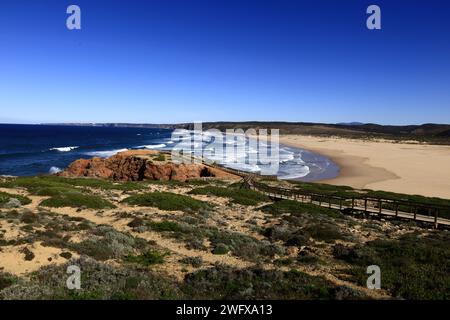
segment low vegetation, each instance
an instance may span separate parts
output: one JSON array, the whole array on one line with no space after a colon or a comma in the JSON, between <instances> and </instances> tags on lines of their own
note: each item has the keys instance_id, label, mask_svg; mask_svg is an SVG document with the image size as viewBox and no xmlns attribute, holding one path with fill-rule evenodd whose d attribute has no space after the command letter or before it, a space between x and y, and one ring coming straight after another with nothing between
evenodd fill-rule
<instances>
[{"instance_id":1,"label":"low vegetation","mask_svg":"<svg viewBox=\"0 0 450 320\"><path fill-rule=\"evenodd\" d=\"M63 207L83 208L92 209L100 209L115 208L115 206L110 202L98 196L78 193L64 193L66 194L55 195L48 199L43 200L39 205L46 207L56 207L54 208Z\"/></svg>"},{"instance_id":2,"label":"low vegetation","mask_svg":"<svg viewBox=\"0 0 450 320\"><path fill-rule=\"evenodd\" d=\"M0 207L7 205L11 200L11 199L15 199L19 201L20 203L20 205L26 205L32 202L31 201L28 197L27 197L20 195L15 195L4 192L0 192Z\"/></svg>"},{"instance_id":3,"label":"low vegetation","mask_svg":"<svg viewBox=\"0 0 450 320\"><path fill-rule=\"evenodd\" d=\"M152 160L155 161L166 161L166 158L164 154L160 153L155 157L154 156Z\"/></svg>"},{"instance_id":4,"label":"low vegetation","mask_svg":"<svg viewBox=\"0 0 450 320\"><path fill-rule=\"evenodd\" d=\"M142 254L138 255L128 255L123 259L128 262L135 263L145 266L149 266L155 264L159 264L164 263L164 257L168 254L166 253L162 253L158 251L152 250L154 251L148 251Z\"/></svg>"},{"instance_id":5,"label":"low vegetation","mask_svg":"<svg viewBox=\"0 0 450 320\"><path fill-rule=\"evenodd\" d=\"M262 207L261 210L264 212L269 213L276 216L284 214L298 215L310 213L313 214L321 214L326 215L332 217L342 217L342 214L339 210L322 207L312 204L306 203L302 203L297 201L289 200L280 200L268 205Z\"/></svg>"},{"instance_id":6,"label":"low vegetation","mask_svg":"<svg viewBox=\"0 0 450 320\"><path fill-rule=\"evenodd\" d=\"M199 188L193 190L189 192L190 194L203 195L211 195L220 197L224 197L232 199L232 202L243 205L256 205L262 202L269 201L268 197L259 192L247 189L229 188L213 186L209 186L205 187Z\"/></svg>"},{"instance_id":7,"label":"low vegetation","mask_svg":"<svg viewBox=\"0 0 450 320\"><path fill-rule=\"evenodd\" d=\"M201 209L208 209L212 206L209 203L202 201L194 199L188 196L173 193L165 192L154 192L152 193L148 193L133 195L123 200L122 202L131 205L151 207L155 207L164 210L169 210L176 211L174 210L187 211L197 211Z\"/></svg>"},{"instance_id":8,"label":"low vegetation","mask_svg":"<svg viewBox=\"0 0 450 320\"><path fill-rule=\"evenodd\" d=\"M218 265L219 266L198 271L188 275L185 280L184 291L191 297L203 299L335 299L338 297L345 299L354 299L362 296L360 293L345 287L337 287L329 282L319 277L314 277L295 270L287 271L271 270L267 270L255 268L243 269L234 269L229 267Z\"/></svg>"},{"instance_id":9,"label":"low vegetation","mask_svg":"<svg viewBox=\"0 0 450 320\"><path fill-rule=\"evenodd\" d=\"M341 259L353 265L348 271L360 285L364 285L367 277L364 273L368 265L378 265L382 273L382 286L390 291L394 297L408 299L450 299L450 278L448 274L450 267L450 251L449 244L450 238L447 233L439 233L423 236L414 233L403 236L397 240L377 240L371 241L362 246L357 246L350 248L340 246L334 249L334 254L337 259Z\"/></svg>"},{"instance_id":10,"label":"low vegetation","mask_svg":"<svg viewBox=\"0 0 450 320\"><path fill-rule=\"evenodd\" d=\"M350 199L360 199L367 197L378 199L379 198L389 200L417 203L424 204L422 209L419 205L417 213L425 215L430 214L425 206L434 206L443 207L439 209L439 216L445 218L450 218L450 200L433 197L428 197L417 195L413 195L382 191L376 191L367 189L363 190L357 190L347 186L337 186L324 184L289 181L290 184L294 185L294 188L309 193L313 193L325 196L322 201L328 201L328 196L335 196ZM404 205L400 204L398 210L406 212L411 212L412 209L411 205ZM383 208L395 210L395 206L384 202ZM318 198L314 200L319 200Z\"/></svg>"},{"instance_id":11,"label":"low vegetation","mask_svg":"<svg viewBox=\"0 0 450 320\"><path fill-rule=\"evenodd\" d=\"M117 183L105 180L64 178L43 176L34 178L2 179L0 187L17 189L0 193L0 256L5 252L16 252L19 260L43 263L39 269L20 276L7 273L9 265L0 270L0 299L304 299L367 299L362 290L366 285L368 265L380 265L382 274L382 290L375 293L402 299L450 299L450 281L446 271L450 269L449 233L444 230L431 230L401 221L361 218L317 205L288 200L274 201L258 192L239 188L239 182L231 185L206 179L183 182L163 182ZM68 290L61 279L67 279L66 267L75 264L83 270L82 290ZM297 187L315 189L329 195L333 192L329 186L308 187L310 184L296 183ZM46 196L39 206L29 205L33 195ZM340 186L336 190L341 194L353 195L354 190ZM209 195L212 202L196 200L193 195ZM368 195L388 197L392 195L365 190ZM338 278L345 285L337 285L328 279ZM213 197L229 198L230 202L218 201ZM43 252L51 252L44 259ZM228 203L248 206L243 208ZM73 207L62 210L58 207Z\"/></svg>"},{"instance_id":12,"label":"low vegetation","mask_svg":"<svg viewBox=\"0 0 450 320\"><path fill-rule=\"evenodd\" d=\"M91 188L105 190L122 190L126 191L139 190L146 188L146 182L115 182L103 179L87 178L67 178L55 176L37 176L35 177L20 177L9 180L8 181L0 182L0 187L7 188L24 188L32 194L38 195L54 195L54 193L78 191L87 192L87 188ZM45 190L49 190L50 194L47 194Z\"/></svg>"}]
</instances>

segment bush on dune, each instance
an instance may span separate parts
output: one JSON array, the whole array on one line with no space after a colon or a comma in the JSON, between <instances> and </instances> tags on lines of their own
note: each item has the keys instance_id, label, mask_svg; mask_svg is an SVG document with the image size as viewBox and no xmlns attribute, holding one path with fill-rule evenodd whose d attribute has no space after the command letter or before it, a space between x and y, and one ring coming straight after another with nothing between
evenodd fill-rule
<instances>
[{"instance_id":1,"label":"bush on dune","mask_svg":"<svg viewBox=\"0 0 450 320\"><path fill-rule=\"evenodd\" d=\"M22 205L26 205L31 203L31 200L27 197L19 195L11 194L4 192L0 192L0 206L2 206L6 204L12 199L17 199L20 203Z\"/></svg>"},{"instance_id":2,"label":"bush on dune","mask_svg":"<svg viewBox=\"0 0 450 320\"><path fill-rule=\"evenodd\" d=\"M447 234L435 233L426 236L421 236L414 234L403 235L399 240L376 240L368 242L363 246L352 247L335 246L334 253L335 257L346 261L353 265L348 271L360 285L364 285L367 279L366 268L370 265L378 265L382 271L382 286L391 292L394 296L409 299L450 299L450 278L447 273L450 268L450 250L448 246L450 238Z\"/></svg>"},{"instance_id":3,"label":"bush on dune","mask_svg":"<svg viewBox=\"0 0 450 320\"><path fill-rule=\"evenodd\" d=\"M165 253L162 253L158 251L152 250L139 255L130 255L126 256L124 260L131 263L135 263L140 264L144 266L149 266L151 265L164 263L164 258L169 254Z\"/></svg>"},{"instance_id":4,"label":"bush on dune","mask_svg":"<svg viewBox=\"0 0 450 320\"><path fill-rule=\"evenodd\" d=\"M231 198L233 203L245 205L256 205L261 202L267 201L270 199L261 193L256 191L247 189L229 188L210 186L206 187L198 188L190 191L189 194L206 195L212 195L216 196L221 197Z\"/></svg>"},{"instance_id":5,"label":"bush on dune","mask_svg":"<svg viewBox=\"0 0 450 320\"><path fill-rule=\"evenodd\" d=\"M98 196L84 194L78 193L67 193L54 196L48 199L44 200L40 203L41 206L52 207L68 207L79 208L84 207L90 209L101 209L116 208L113 204L106 200Z\"/></svg>"},{"instance_id":6,"label":"bush on dune","mask_svg":"<svg viewBox=\"0 0 450 320\"><path fill-rule=\"evenodd\" d=\"M254 268L236 269L226 266L219 265L212 268L202 269L186 276L183 289L188 296L200 299L334 299L338 298L349 299L361 298L363 296L358 292L345 287L337 287L323 278L308 275L304 273L294 270L289 271L269 270Z\"/></svg>"},{"instance_id":7,"label":"bush on dune","mask_svg":"<svg viewBox=\"0 0 450 320\"><path fill-rule=\"evenodd\" d=\"M154 207L164 210L174 211L178 210L183 211L198 211L201 209L208 209L212 206L206 202L194 199L188 196L166 192L155 192L151 193L147 193L136 195L131 196L123 200L122 202L131 205Z\"/></svg>"},{"instance_id":8,"label":"bush on dune","mask_svg":"<svg viewBox=\"0 0 450 320\"><path fill-rule=\"evenodd\" d=\"M293 215L310 214L321 214L326 215L332 217L343 217L339 210L322 207L314 204L302 203L297 201L289 200L281 200L269 205L264 206L260 209L264 212L269 213L273 215L278 215L285 214L289 213Z\"/></svg>"},{"instance_id":9,"label":"bush on dune","mask_svg":"<svg viewBox=\"0 0 450 320\"><path fill-rule=\"evenodd\" d=\"M88 187L90 188L106 190L123 190L127 191L134 190L140 190L145 188L147 184L140 182L115 182L103 179L89 178L69 178L54 176L37 176L35 177L18 177L18 178L0 183L0 187L11 188L16 188L18 187L27 189L31 194L44 195L53 195L53 194L45 194L44 190L48 190L52 193L56 191L75 191L86 192Z\"/></svg>"}]
</instances>

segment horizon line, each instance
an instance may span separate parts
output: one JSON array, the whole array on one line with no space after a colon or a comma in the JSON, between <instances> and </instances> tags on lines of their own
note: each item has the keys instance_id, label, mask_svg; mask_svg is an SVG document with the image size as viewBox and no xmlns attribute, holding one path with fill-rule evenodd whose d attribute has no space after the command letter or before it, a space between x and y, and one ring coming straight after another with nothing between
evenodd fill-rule
<instances>
[{"instance_id":1,"label":"horizon line","mask_svg":"<svg viewBox=\"0 0 450 320\"><path fill-rule=\"evenodd\" d=\"M88 122L90 121L82 122L40 122L32 123L10 122L0 122L0 125L71 125L75 126L80 125L108 125L112 124L119 125L181 125L197 123L268 123L299 124L314 124L337 125L348 125L352 126L365 125L394 126L402 127L413 126L436 125L450 125L450 123L443 123L431 122L407 124L382 124L374 122L361 122L357 121L339 122L321 122L299 121L273 120L242 120L238 121L220 120L214 121L197 121L177 122L169 123L171 122L162 123L140 122Z\"/></svg>"}]
</instances>

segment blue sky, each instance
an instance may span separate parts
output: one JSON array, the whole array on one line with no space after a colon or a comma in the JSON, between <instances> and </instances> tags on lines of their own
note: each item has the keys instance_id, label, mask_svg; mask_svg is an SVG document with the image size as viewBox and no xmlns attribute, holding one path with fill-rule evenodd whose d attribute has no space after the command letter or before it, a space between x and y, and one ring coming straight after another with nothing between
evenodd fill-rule
<instances>
[{"instance_id":1,"label":"blue sky","mask_svg":"<svg viewBox=\"0 0 450 320\"><path fill-rule=\"evenodd\" d=\"M410 0L382 1L347 0L343 1L257 0L107 0L41 0L1 0L0 8L0 122L36 123L43 122L128 122L151 123L206 121L276 120L322 122L356 121L389 124L450 123L450 3L444 0L414 1ZM366 7L371 4L379 4L382 12L382 30L371 31L366 28ZM79 5L82 12L82 30L70 31L66 28L66 7L71 4Z\"/></svg>"}]
</instances>

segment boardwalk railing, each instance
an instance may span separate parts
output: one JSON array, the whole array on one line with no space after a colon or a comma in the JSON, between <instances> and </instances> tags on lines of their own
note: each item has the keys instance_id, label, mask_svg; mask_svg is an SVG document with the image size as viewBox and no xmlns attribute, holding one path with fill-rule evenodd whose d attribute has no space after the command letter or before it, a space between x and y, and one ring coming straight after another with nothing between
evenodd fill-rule
<instances>
[{"instance_id":1,"label":"boardwalk railing","mask_svg":"<svg viewBox=\"0 0 450 320\"><path fill-rule=\"evenodd\" d=\"M244 171L224 167L217 164L204 164L210 166L243 178L245 185L249 188L263 193L275 199L287 199L307 203L312 203L321 206L341 210L346 210L355 213L363 213L367 215L377 215L380 217L387 217L417 221L432 224L436 228L442 226L450 228L450 219L441 217L444 212L450 218L450 206L438 205L420 202L364 196L363 194L359 197L347 197L329 194L324 194L298 189L291 189L271 186L256 181L256 177L262 177L266 180L277 180L277 176L262 176Z\"/></svg>"},{"instance_id":2,"label":"boardwalk railing","mask_svg":"<svg viewBox=\"0 0 450 320\"><path fill-rule=\"evenodd\" d=\"M254 181L251 181L246 183L249 188L263 193L273 198L280 199L286 199L308 203L312 203L324 207L342 210L346 209L352 212L361 212L366 214L418 221L433 224L436 229L440 225L450 227L450 219L440 218L440 212L450 213L450 207L410 201L369 197L362 195L359 197L347 197L327 194L323 194L301 190L290 189L271 186ZM422 214L426 211L426 215Z\"/></svg>"}]
</instances>

